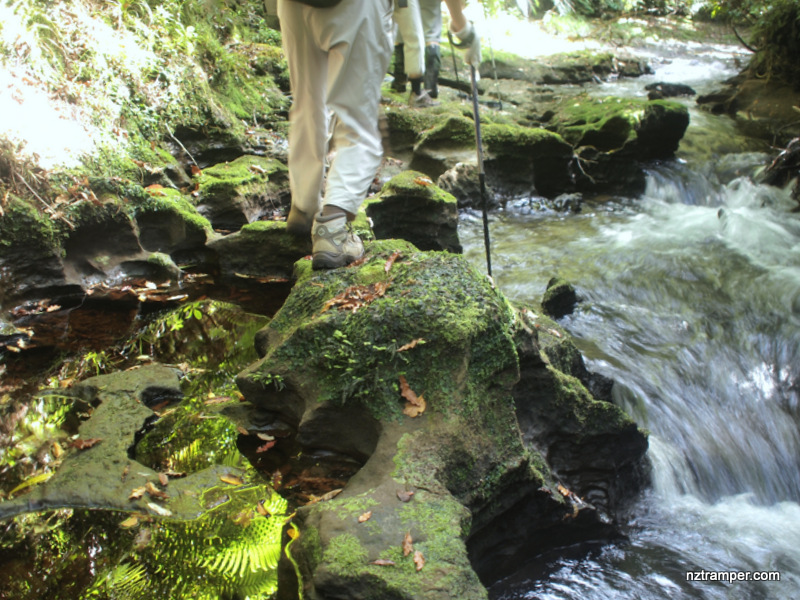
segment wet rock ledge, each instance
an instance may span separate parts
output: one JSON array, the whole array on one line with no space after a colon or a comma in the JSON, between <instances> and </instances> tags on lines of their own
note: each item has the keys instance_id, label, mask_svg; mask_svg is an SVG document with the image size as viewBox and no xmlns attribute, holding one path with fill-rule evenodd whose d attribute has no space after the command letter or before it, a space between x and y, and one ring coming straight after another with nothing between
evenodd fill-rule
<instances>
[{"instance_id":1,"label":"wet rock ledge","mask_svg":"<svg viewBox=\"0 0 800 600\"><path fill-rule=\"evenodd\" d=\"M253 419L264 431L294 429L304 452L319 456L343 455L364 464L337 496L300 508L294 521L300 530L279 570L280 596L294 598L300 581L305 598L486 598L486 586L524 560L552 546L617 536L617 516L645 483L647 437L621 409L587 391L594 385L576 348L555 322L531 309L512 306L497 289L458 254L421 251L405 241L372 241L366 259L357 265L328 272L313 272L307 259L295 263L297 282L284 306L256 339L262 358L238 376L237 383L254 410Z\"/></svg>"}]
</instances>

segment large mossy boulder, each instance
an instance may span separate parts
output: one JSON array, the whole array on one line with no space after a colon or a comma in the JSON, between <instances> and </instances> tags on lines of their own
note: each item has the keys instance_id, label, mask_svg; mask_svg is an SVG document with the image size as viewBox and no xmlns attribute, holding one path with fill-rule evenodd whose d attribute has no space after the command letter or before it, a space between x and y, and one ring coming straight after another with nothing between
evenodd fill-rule
<instances>
[{"instance_id":1,"label":"large mossy boulder","mask_svg":"<svg viewBox=\"0 0 800 600\"><path fill-rule=\"evenodd\" d=\"M582 482L575 459L589 446L580 444L560 463L570 468L563 473L554 472L548 462L554 438L549 432L565 428L577 440L602 440L614 448L618 437L633 434L641 443L631 450L603 453L624 464L641 464L647 438L617 406L593 398L577 377L559 371L539 348L537 320L514 308L495 287L460 256L444 252L422 252L406 242L388 240L369 243L366 260L347 268L314 273L307 259L297 262L297 283L281 310L260 334L258 344L262 359L240 374L236 381L262 427L295 428L297 442L305 454L345 455L364 464L337 496L299 508L296 523L299 528L282 571L280 594L292 598L301 584L305 598L487 598L485 585L535 552L562 543L612 534L614 508L609 502L598 508L581 499L590 490L567 487ZM519 429L518 416L536 413L529 405L558 408L564 419L528 419L529 432ZM638 481L626 490L631 497L639 490ZM588 468L593 469L592 456L582 456Z\"/></svg>"},{"instance_id":2,"label":"large mossy boulder","mask_svg":"<svg viewBox=\"0 0 800 600\"><path fill-rule=\"evenodd\" d=\"M610 97L594 98L587 96L562 102L556 109L549 126L575 148L574 159L581 168L575 169L575 181L578 191L641 193L645 185L644 161L673 157L689 124L688 108L676 101Z\"/></svg>"}]
</instances>

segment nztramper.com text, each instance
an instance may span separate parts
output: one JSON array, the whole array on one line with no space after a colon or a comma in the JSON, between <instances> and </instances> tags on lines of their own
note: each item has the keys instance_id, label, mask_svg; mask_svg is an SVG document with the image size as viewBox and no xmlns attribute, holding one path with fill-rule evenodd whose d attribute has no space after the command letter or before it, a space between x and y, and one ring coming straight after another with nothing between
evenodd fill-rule
<instances>
[{"instance_id":1,"label":"nztramper.com text","mask_svg":"<svg viewBox=\"0 0 800 600\"><path fill-rule=\"evenodd\" d=\"M781 575L779 571L712 571L701 570L697 571L688 571L685 573L686 581L714 581L727 582L748 581L777 582L781 580Z\"/></svg>"}]
</instances>

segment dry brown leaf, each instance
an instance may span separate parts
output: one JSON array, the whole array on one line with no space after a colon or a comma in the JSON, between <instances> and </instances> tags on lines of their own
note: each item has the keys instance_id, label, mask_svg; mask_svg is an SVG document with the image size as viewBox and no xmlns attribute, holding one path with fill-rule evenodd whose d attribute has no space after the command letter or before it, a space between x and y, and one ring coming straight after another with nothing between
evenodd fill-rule
<instances>
[{"instance_id":1,"label":"dry brown leaf","mask_svg":"<svg viewBox=\"0 0 800 600\"><path fill-rule=\"evenodd\" d=\"M155 498L164 499L168 499L169 495L165 492L157 488L153 483L148 481L145 486L146 491L149 496Z\"/></svg>"},{"instance_id":2,"label":"dry brown leaf","mask_svg":"<svg viewBox=\"0 0 800 600\"><path fill-rule=\"evenodd\" d=\"M414 553L413 559L416 566L416 571L421 571L425 564L425 560L423 555L420 550Z\"/></svg>"},{"instance_id":3,"label":"dry brown leaf","mask_svg":"<svg viewBox=\"0 0 800 600\"><path fill-rule=\"evenodd\" d=\"M308 505L315 504L319 502L327 501L339 495L343 490L342 488L338 488L330 491L318 497L312 495L311 500L306 504Z\"/></svg>"},{"instance_id":4,"label":"dry brown leaf","mask_svg":"<svg viewBox=\"0 0 800 600\"><path fill-rule=\"evenodd\" d=\"M259 514L263 516L267 517L271 516L271 514L266 508L264 505L266 501L264 498L257 503L256 509Z\"/></svg>"},{"instance_id":5,"label":"dry brown leaf","mask_svg":"<svg viewBox=\"0 0 800 600\"><path fill-rule=\"evenodd\" d=\"M147 505L152 511L161 516L166 517L172 516L172 512L169 510L161 506L151 502L148 502Z\"/></svg>"},{"instance_id":6,"label":"dry brown leaf","mask_svg":"<svg viewBox=\"0 0 800 600\"><path fill-rule=\"evenodd\" d=\"M397 352L405 351L413 348L420 343L424 343L426 341L422 338L416 338L410 342L398 348Z\"/></svg>"},{"instance_id":7,"label":"dry brown leaf","mask_svg":"<svg viewBox=\"0 0 800 600\"><path fill-rule=\"evenodd\" d=\"M240 477L235 475L229 474L224 475L220 476L220 480L224 482L232 485L239 486L244 484L244 480Z\"/></svg>"},{"instance_id":8,"label":"dry brown leaf","mask_svg":"<svg viewBox=\"0 0 800 600\"><path fill-rule=\"evenodd\" d=\"M407 532L404 537L402 544L403 556L408 556L413 550L413 541L409 531Z\"/></svg>"},{"instance_id":9,"label":"dry brown leaf","mask_svg":"<svg viewBox=\"0 0 800 600\"><path fill-rule=\"evenodd\" d=\"M419 396L416 403L407 402L404 408L403 413L411 418L417 417L425 411L426 407L426 403L423 396Z\"/></svg>"},{"instance_id":10,"label":"dry brown leaf","mask_svg":"<svg viewBox=\"0 0 800 600\"><path fill-rule=\"evenodd\" d=\"M271 448L276 444L276 440L271 440L273 441L269 441L265 442L262 446L260 446L256 449L256 453L262 453L267 451Z\"/></svg>"},{"instance_id":11,"label":"dry brown leaf","mask_svg":"<svg viewBox=\"0 0 800 600\"><path fill-rule=\"evenodd\" d=\"M401 394L409 403L416 405L420 405L420 397L412 390L404 376L400 375L399 377Z\"/></svg>"},{"instance_id":12,"label":"dry brown leaf","mask_svg":"<svg viewBox=\"0 0 800 600\"><path fill-rule=\"evenodd\" d=\"M245 527L249 526L255 514L252 509L243 509L236 515L232 519L233 523Z\"/></svg>"},{"instance_id":13,"label":"dry brown leaf","mask_svg":"<svg viewBox=\"0 0 800 600\"><path fill-rule=\"evenodd\" d=\"M359 516L358 519L358 523L363 523L367 521L371 518L372 514L372 511L367 511Z\"/></svg>"},{"instance_id":14,"label":"dry brown leaf","mask_svg":"<svg viewBox=\"0 0 800 600\"><path fill-rule=\"evenodd\" d=\"M395 251L387 260L384 266L385 273L388 273L391 269L396 260L401 256L401 251Z\"/></svg>"},{"instance_id":15,"label":"dry brown leaf","mask_svg":"<svg viewBox=\"0 0 800 600\"><path fill-rule=\"evenodd\" d=\"M416 177L413 181L415 184L420 185L426 187L433 185L433 181L428 177L424 176L418 176L420 177Z\"/></svg>"},{"instance_id":16,"label":"dry brown leaf","mask_svg":"<svg viewBox=\"0 0 800 600\"><path fill-rule=\"evenodd\" d=\"M91 438L89 439L76 439L69 443L69 446L73 447L79 450L82 450L90 448L103 440L99 438Z\"/></svg>"},{"instance_id":17,"label":"dry brown leaf","mask_svg":"<svg viewBox=\"0 0 800 600\"><path fill-rule=\"evenodd\" d=\"M162 486L166 487L169 483L169 476L165 473L159 473L158 478L159 476L159 482Z\"/></svg>"},{"instance_id":18,"label":"dry brown leaf","mask_svg":"<svg viewBox=\"0 0 800 600\"><path fill-rule=\"evenodd\" d=\"M389 282L377 282L369 285L362 285L350 286L343 291L326 302L320 312L323 313L335 306L339 306L339 310L349 310L354 313L360 308L385 295L386 290L389 286Z\"/></svg>"},{"instance_id":19,"label":"dry brown leaf","mask_svg":"<svg viewBox=\"0 0 800 600\"><path fill-rule=\"evenodd\" d=\"M139 520L137 515L133 515L120 523L119 526L124 529L129 529L134 527L139 524Z\"/></svg>"},{"instance_id":20,"label":"dry brown leaf","mask_svg":"<svg viewBox=\"0 0 800 600\"><path fill-rule=\"evenodd\" d=\"M396 494L399 500L403 502L407 502L411 500L415 493L414 491L397 490Z\"/></svg>"},{"instance_id":21,"label":"dry brown leaf","mask_svg":"<svg viewBox=\"0 0 800 600\"><path fill-rule=\"evenodd\" d=\"M368 564L371 564L379 566L395 566L395 565L394 561L386 559L378 559L373 561L372 561Z\"/></svg>"},{"instance_id":22,"label":"dry brown leaf","mask_svg":"<svg viewBox=\"0 0 800 600\"><path fill-rule=\"evenodd\" d=\"M146 488L145 486L141 486L132 490L131 494L129 496L129 500L134 500L143 497L146 492Z\"/></svg>"}]
</instances>

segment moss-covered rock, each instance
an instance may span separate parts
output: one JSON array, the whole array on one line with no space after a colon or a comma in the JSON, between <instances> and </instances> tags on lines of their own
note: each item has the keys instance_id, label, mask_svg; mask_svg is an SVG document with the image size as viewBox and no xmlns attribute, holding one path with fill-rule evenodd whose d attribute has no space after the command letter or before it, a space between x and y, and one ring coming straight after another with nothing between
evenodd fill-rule
<instances>
[{"instance_id":1,"label":"moss-covered rock","mask_svg":"<svg viewBox=\"0 0 800 600\"><path fill-rule=\"evenodd\" d=\"M148 188L148 194L133 204L133 214L138 227L140 243L144 249L155 252L179 253L203 247L207 241L213 234L211 223L197 211L195 207L184 194L174 188Z\"/></svg>"},{"instance_id":2,"label":"moss-covered rock","mask_svg":"<svg viewBox=\"0 0 800 600\"><path fill-rule=\"evenodd\" d=\"M230 162L219 163L202 171L196 178L198 188L196 205L199 213L207 218L215 228L236 231L244 225L272 215L288 195L288 173L285 165L274 159L250 155L238 158Z\"/></svg>"},{"instance_id":3,"label":"moss-covered rock","mask_svg":"<svg viewBox=\"0 0 800 600\"><path fill-rule=\"evenodd\" d=\"M64 222L60 222L41 212L29 203L11 195L0 217L0 274L3 283L0 287L0 304L13 301L74 290L76 286L67 281L64 272L62 244L67 235L68 228Z\"/></svg>"},{"instance_id":4,"label":"moss-covered rock","mask_svg":"<svg viewBox=\"0 0 800 600\"><path fill-rule=\"evenodd\" d=\"M589 49L575 52L561 53L539 57L535 60L528 59L506 52L496 52L493 61L484 61L480 67L481 77L488 78L516 79L539 84L578 84L591 82L615 76L637 77L652 71L645 61L627 54L615 54L611 52L596 52Z\"/></svg>"},{"instance_id":5,"label":"moss-covered rock","mask_svg":"<svg viewBox=\"0 0 800 600\"><path fill-rule=\"evenodd\" d=\"M292 266L294 262L311 252L311 236L300 238L287 233L285 221L258 221L242 227L240 231L223 237L219 237L209 242L208 247L215 255L220 275L227 278L242 276L281 278L288 278L292 276Z\"/></svg>"},{"instance_id":6,"label":"moss-covered rock","mask_svg":"<svg viewBox=\"0 0 800 600\"><path fill-rule=\"evenodd\" d=\"M610 534L613 529L599 511L564 486L560 487L545 452L552 432L570 433L580 450L602 438L614 448L621 430L627 431L633 423L616 406L593 399L579 380L554 368L539 346L535 326L528 324L485 277L453 253L423 252L400 240L368 243L366 259L350 267L314 273L306 260L297 262L297 284L285 304L259 337L262 359L239 375L237 383L261 421L293 426L303 451L348 455L364 464L337 497L298 510L300 535L289 556L300 571L305 597L416 598L486 598L486 591L478 576L490 578L556 539L573 540ZM642 454L624 455L616 449L597 458L553 452L558 469L576 456L588 465L638 464ZM528 430L519 429L518 419L532 414L531 403L558 414L525 421ZM563 480L580 483L581 466L573 461ZM415 188L413 172L399 178L396 189ZM501 524L507 519L517 530L510 534ZM531 390L530 381L542 380L542 389Z\"/></svg>"},{"instance_id":7,"label":"moss-covered rock","mask_svg":"<svg viewBox=\"0 0 800 600\"><path fill-rule=\"evenodd\" d=\"M551 279L547 285L546 290L541 302L543 308L548 315L556 319L559 319L567 315L572 313L577 303L577 295L573 285L566 281L557 277Z\"/></svg>"},{"instance_id":8,"label":"moss-covered rock","mask_svg":"<svg viewBox=\"0 0 800 600\"><path fill-rule=\"evenodd\" d=\"M674 101L611 97L597 98L584 96L561 103L557 110L555 130L574 147L590 146L603 152L618 151L636 152L641 159L664 158L673 155L689 123L688 109L683 105Z\"/></svg>"},{"instance_id":9,"label":"moss-covered rock","mask_svg":"<svg viewBox=\"0 0 800 600\"><path fill-rule=\"evenodd\" d=\"M367 200L364 205L367 216L372 220L372 230L378 239L397 238L406 240L423 250L446 250L452 252L461 252L462 248L458 238L458 212L456 199L433 183L430 178L419 172L406 171L394 177L384 185L379 195Z\"/></svg>"}]
</instances>

